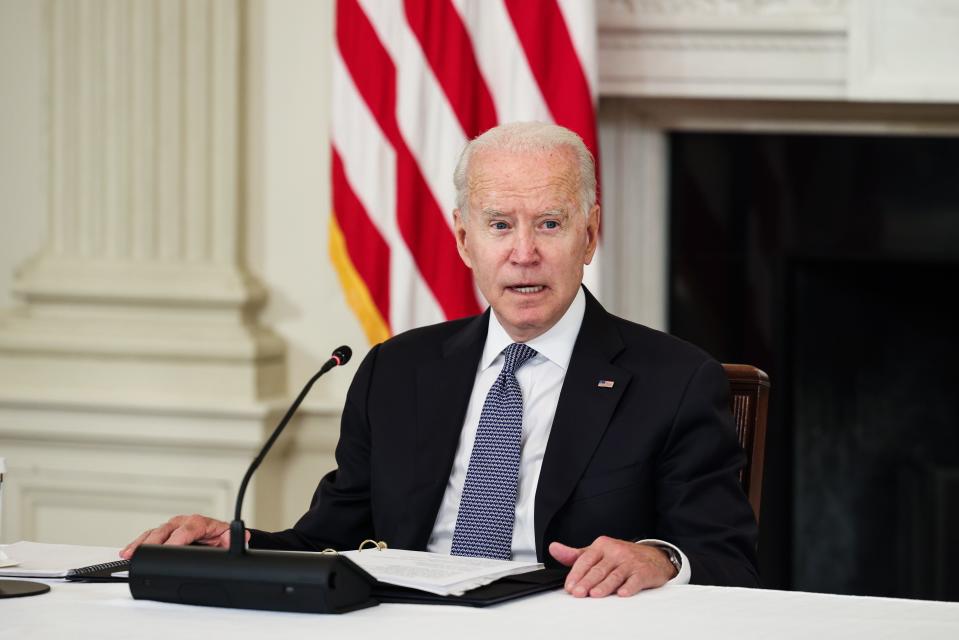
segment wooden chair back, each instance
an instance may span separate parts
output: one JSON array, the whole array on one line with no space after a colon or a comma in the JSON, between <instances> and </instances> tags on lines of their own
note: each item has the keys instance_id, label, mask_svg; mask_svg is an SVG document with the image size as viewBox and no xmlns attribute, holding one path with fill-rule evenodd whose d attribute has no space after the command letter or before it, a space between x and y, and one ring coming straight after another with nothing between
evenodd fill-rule
<instances>
[{"instance_id":1,"label":"wooden chair back","mask_svg":"<svg viewBox=\"0 0 959 640\"><path fill-rule=\"evenodd\" d=\"M759 521L762 489L765 440L770 385L768 375L752 365L724 364L723 366L730 383L731 397L731 408L740 443L746 454L746 463L740 474L740 481L754 512L757 522Z\"/></svg>"}]
</instances>

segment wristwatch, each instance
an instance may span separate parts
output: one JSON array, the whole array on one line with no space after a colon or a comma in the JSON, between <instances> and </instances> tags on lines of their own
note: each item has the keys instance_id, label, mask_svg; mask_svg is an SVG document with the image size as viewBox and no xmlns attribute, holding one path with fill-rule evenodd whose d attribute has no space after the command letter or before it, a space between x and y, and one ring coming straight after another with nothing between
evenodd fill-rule
<instances>
[{"instance_id":1,"label":"wristwatch","mask_svg":"<svg viewBox=\"0 0 959 640\"><path fill-rule=\"evenodd\" d=\"M647 543L643 543L663 551L666 555L669 561L674 567L678 575L682 567L682 562L680 554L673 548L669 546L659 544Z\"/></svg>"}]
</instances>

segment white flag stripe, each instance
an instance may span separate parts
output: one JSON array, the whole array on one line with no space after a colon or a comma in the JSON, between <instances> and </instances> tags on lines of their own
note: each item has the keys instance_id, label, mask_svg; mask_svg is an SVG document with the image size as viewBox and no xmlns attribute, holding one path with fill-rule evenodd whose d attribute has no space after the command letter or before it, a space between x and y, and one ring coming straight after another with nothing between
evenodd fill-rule
<instances>
[{"instance_id":1,"label":"white flag stripe","mask_svg":"<svg viewBox=\"0 0 959 640\"><path fill-rule=\"evenodd\" d=\"M388 320L394 333L425 324L443 321L443 314L433 295L417 271L411 252L401 238L395 216L396 202L396 163L394 150L384 136L368 107L358 92L337 50L333 57L333 84L334 106L332 113L331 142L342 159L347 181L372 222L390 248L390 308Z\"/></svg>"},{"instance_id":2,"label":"white flag stripe","mask_svg":"<svg viewBox=\"0 0 959 640\"><path fill-rule=\"evenodd\" d=\"M598 96L597 27L596 5L593 1L577 0L557 0L558 6L562 14L588 84L595 105Z\"/></svg>"},{"instance_id":3,"label":"white flag stripe","mask_svg":"<svg viewBox=\"0 0 959 640\"><path fill-rule=\"evenodd\" d=\"M457 118L422 51L416 36L408 25L401 2L380 2L361 0L369 18L397 68L397 116L400 133L415 159L425 180L438 204L444 220L452 232L451 212L455 203L455 190L451 181L458 153L468 142ZM371 14L371 5L379 9Z\"/></svg>"},{"instance_id":4,"label":"white flag stripe","mask_svg":"<svg viewBox=\"0 0 959 640\"><path fill-rule=\"evenodd\" d=\"M414 272L416 277L399 278L399 274L391 273L391 327L394 334L415 328L443 322L446 318L435 298L418 272ZM409 257L409 252L404 248Z\"/></svg>"},{"instance_id":5,"label":"white flag stripe","mask_svg":"<svg viewBox=\"0 0 959 640\"><path fill-rule=\"evenodd\" d=\"M487 83L496 109L498 122L527 121L533 120L551 122L553 119L529 67L525 54L506 8L501 0L452 0L473 40L477 63Z\"/></svg>"}]
</instances>

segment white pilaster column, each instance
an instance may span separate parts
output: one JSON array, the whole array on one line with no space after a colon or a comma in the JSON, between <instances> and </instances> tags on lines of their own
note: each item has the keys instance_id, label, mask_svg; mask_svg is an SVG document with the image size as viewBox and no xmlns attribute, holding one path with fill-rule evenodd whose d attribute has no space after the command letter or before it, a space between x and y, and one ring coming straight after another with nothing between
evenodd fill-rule
<instances>
[{"instance_id":1,"label":"white pilaster column","mask_svg":"<svg viewBox=\"0 0 959 640\"><path fill-rule=\"evenodd\" d=\"M666 330L668 323L668 154L666 132L645 122L628 102L620 100L605 100L600 110L599 123L603 195L603 240L604 256L603 291L605 303L618 315L660 330Z\"/></svg>"},{"instance_id":2,"label":"white pilaster column","mask_svg":"<svg viewBox=\"0 0 959 640\"><path fill-rule=\"evenodd\" d=\"M266 293L244 268L245 100L245 3L239 0L77 0L46 3L49 234L43 250L20 269L13 288L22 305L0 320L0 447L10 466L4 538L56 539L60 525L85 519L79 540L114 544L169 511L195 510L226 518L242 472L275 416L274 406L285 391L284 345L256 319ZM268 501L250 494L250 519L269 520Z\"/></svg>"}]
</instances>

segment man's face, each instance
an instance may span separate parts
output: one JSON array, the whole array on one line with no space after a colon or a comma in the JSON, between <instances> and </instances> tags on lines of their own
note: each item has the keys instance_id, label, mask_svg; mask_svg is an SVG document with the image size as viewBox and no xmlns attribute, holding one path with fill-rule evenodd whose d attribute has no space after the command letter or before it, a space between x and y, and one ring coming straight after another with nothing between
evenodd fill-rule
<instances>
[{"instance_id":1,"label":"man's face","mask_svg":"<svg viewBox=\"0 0 959 640\"><path fill-rule=\"evenodd\" d=\"M598 204L584 217L579 202L579 181L575 155L571 149L562 147L547 152L533 153L512 153L490 150L479 151L471 159L468 179L469 195L468 216L456 209L454 213L455 232L459 253L473 274L478 287L492 307L503 327L515 341L524 342L539 336L553 326L567 310L580 287L584 264L589 264L595 251L600 217Z\"/></svg>"}]
</instances>

